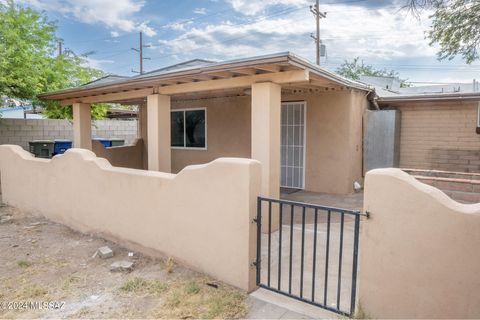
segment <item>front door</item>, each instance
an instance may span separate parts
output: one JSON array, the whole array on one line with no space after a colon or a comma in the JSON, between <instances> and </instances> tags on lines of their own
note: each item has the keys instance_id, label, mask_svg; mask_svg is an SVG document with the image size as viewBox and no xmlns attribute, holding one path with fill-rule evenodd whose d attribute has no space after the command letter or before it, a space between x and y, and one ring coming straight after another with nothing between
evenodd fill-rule
<instances>
[{"instance_id":1,"label":"front door","mask_svg":"<svg viewBox=\"0 0 480 320\"><path fill-rule=\"evenodd\" d=\"M281 118L281 187L300 189L304 189L305 157L305 129L306 107L305 102L286 102L282 103Z\"/></svg>"}]
</instances>

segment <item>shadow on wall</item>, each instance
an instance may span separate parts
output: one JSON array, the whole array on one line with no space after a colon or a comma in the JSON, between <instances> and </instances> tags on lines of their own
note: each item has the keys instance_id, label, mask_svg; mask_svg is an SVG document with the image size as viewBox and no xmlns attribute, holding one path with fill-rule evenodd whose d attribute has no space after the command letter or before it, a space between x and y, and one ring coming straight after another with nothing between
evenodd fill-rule
<instances>
[{"instance_id":1,"label":"shadow on wall","mask_svg":"<svg viewBox=\"0 0 480 320\"><path fill-rule=\"evenodd\" d=\"M359 302L368 315L375 318L478 318L480 314L480 257L478 249L480 245L480 204L467 205L458 203L436 188L422 183L399 169L377 169L366 174L364 209L371 213L371 218L364 222L360 241Z\"/></svg>"},{"instance_id":2,"label":"shadow on wall","mask_svg":"<svg viewBox=\"0 0 480 320\"><path fill-rule=\"evenodd\" d=\"M4 202L27 212L39 213L54 221L62 223L82 232L98 233L147 250L163 253L199 271L242 289L251 291L255 286L255 269L250 265L255 257L255 225L250 222L255 216L256 198L260 191L261 166L259 162L251 159L221 158L208 164L187 167L178 174L173 174L114 167L105 159L97 158L93 152L81 149L70 149L63 155L48 159L35 158L19 146L1 145L0 150L0 165Z\"/></svg>"},{"instance_id":3,"label":"shadow on wall","mask_svg":"<svg viewBox=\"0 0 480 320\"><path fill-rule=\"evenodd\" d=\"M148 169L144 168L143 153L144 147L144 143L142 139L136 139L132 145L113 147L105 148L102 143L96 140L92 140L92 150L96 155L97 157L106 159L110 162L112 166L118 167L138 169Z\"/></svg>"}]
</instances>

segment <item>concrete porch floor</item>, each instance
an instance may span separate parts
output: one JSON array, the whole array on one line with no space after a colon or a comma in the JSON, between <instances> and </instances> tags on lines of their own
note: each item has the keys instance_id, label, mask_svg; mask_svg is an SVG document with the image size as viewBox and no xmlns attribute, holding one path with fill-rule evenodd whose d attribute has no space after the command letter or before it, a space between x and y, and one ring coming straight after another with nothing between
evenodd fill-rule
<instances>
[{"instance_id":1,"label":"concrete porch floor","mask_svg":"<svg viewBox=\"0 0 480 320\"><path fill-rule=\"evenodd\" d=\"M281 193L280 197L282 199L301 202L314 204L334 207L355 210L362 210L363 204L363 192L347 195L338 195L312 192L300 190L292 193Z\"/></svg>"}]
</instances>

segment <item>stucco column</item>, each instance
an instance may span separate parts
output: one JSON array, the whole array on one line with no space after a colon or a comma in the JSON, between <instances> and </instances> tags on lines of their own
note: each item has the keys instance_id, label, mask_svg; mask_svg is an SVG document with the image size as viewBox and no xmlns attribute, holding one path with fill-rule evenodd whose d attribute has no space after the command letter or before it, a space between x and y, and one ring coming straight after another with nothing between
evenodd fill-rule
<instances>
[{"instance_id":1,"label":"stucco column","mask_svg":"<svg viewBox=\"0 0 480 320\"><path fill-rule=\"evenodd\" d=\"M251 154L252 158L261 162L262 166L262 178L261 195L266 197L279 198L280 188L280 146L281 104L281 86L270 82L252 84L251 119ZM272 223L272 230L278 229L278 214L276 214L276 206L273 206ZM262 230L266 232L267 223L262 223ZM266 217L267 212L263 209L263 217ZM264 209L268 209L265 205ZM267 222L267 218L263 221Z\"/></svg>"},{"instance_id":2,"label":"stucco column","mask_svg":"<svg viewBox=\"0 0 480 320\"><path fill-rule=\"evenodd\" d=\"M73 113L73 143L75 148L80 148L85 149L92 150L91 124L91 108L90 104L79 103L75 103L72 105Z\"/></svg>"},{"instance_id":3,"label":"stucco column","mask_svg":"<svg viewBox=\"0 0 480 320\"><path fill-rule=\"evenodd\" d=\"M252 158L261 162L262 166L262 195L268 197L278 198L280 186L280 136L281 92L281 86L273 83L269 82L265 83L252 84L251 119L251 154Z\"/></svg>"},{"instance_id":4,"label":"stucco column","mask_svg":"<svg viewBox=\"0 0 480 320\"><path fill-rule=\"evenodd\" d=\"M148 170L167 172L171 172L171 118L170 113L171 103L170 96L156 94L147 96L147 135L148 139L147 143L148 149Z\"/></svg>"}]
</instances>

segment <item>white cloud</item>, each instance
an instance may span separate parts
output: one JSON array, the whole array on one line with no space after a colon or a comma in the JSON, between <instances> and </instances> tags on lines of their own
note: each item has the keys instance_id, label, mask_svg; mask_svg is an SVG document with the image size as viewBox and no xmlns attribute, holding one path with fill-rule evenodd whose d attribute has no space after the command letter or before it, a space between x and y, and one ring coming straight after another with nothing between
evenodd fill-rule
<instances>
[{"instance_id":1,"label":"white cloud","mask_svg":"<svg viewBox=\"0 0 480 320\"><path fill-rule=\"evenodd\" d=\"M260 1L246 0L227 0L232 6L235 10L245 15L253 16L263 11L268 7L276 5L296 6L298 7L306 5L311 3L311 1L305 0L264 0Z\"/></svg>"},{"instance_id":2,"label":"white cloud","mask_svg":"<svg viewBox=\"0 0 480 320\"><path fill-rule=\"evenodd\" d=\"M103 64L112 64L115 62L112 60L106 60L96 59L88 57L85 58L85 64L83 64L87 67L89 67L97 69L103 69Z\"/></svg>"},{"instance_id":3,"label":"white cloud","mask_svg":"<svg viewBox=\"0 0 480 320\"><path fill-rule=\"evenodd\" d=\"M196 14L198 14L205 15L207 13L207 9L205 8L196 8L192 11Z\"/></svg>"},{"instance_id":4,"label":"white cloud","mask_svg":"<svg viewBox=\"0 0 480 320\"><path fill-rule=\"evenodd\" d=\"M52 0L48 1L32 0L23 0L22 2L39 9L58 12L64 15L73 17L80 22L91 24L101 23L112 29L127 32L140 31L144 31L147 35L152 36L156 34L155 30L148 26L148 21L137 21L133 16L139 13L146 2L139 0L104 0L100 1L96 0Z\"/></svg>"},{"instance_id":5,"label":"white cloud","mask_svg":"<svg viewBox=\"0 0 480 320\"><path fill-rule=\"evenodd\" d=\"M111 36L115 38L115 37L119 37L119 32L115 31L113 31L109 34L111 34Z\"/></svg>"},{"instance_id":6,"label":"white cloud","mask_svg":"<svg viewBox=\"0 0 480 320\"><path fill-rule=\"evenodd\" d=\"M420 57L434 57L436 50L428 45L428 40L424 40L424 32L428 27L428 12L424 13L420 22L403 12L390 8L376 9L338 5L325 5L321 8L328 12L327 18L322 20L321 29L321 37L327 48L329 62L335 63L358 56L368 60L390 60L399 58ZM202 27L193 27L188 29L184 26L178 30L183 32L174 39L159 41L167 51L188 58L199 56L221 59L245 56L250 56L275 52L292 51L311 59L314 57L314 45L310 35L315 29L314 16L305 8L280 17L259 16L251 24L237 24L227 21L215 24L208 24ZM299 4L301 0L283 0L283 2L295 3ZM282 0L268 0L267 4ZM239 0L229 0L244 3L248 2ZM257 5L264 5L259 0Z\"/></svg>"}]
</instances>

